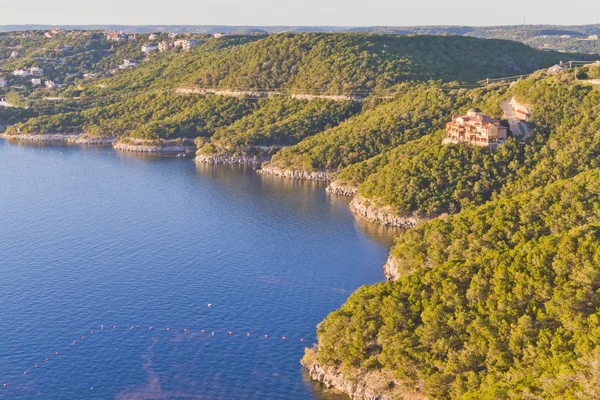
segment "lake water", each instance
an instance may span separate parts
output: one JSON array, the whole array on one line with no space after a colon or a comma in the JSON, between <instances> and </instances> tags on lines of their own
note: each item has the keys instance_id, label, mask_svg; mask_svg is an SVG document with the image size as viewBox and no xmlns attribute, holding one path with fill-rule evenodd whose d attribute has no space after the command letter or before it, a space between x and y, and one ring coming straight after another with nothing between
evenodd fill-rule
<instances>
[{"instance_id":1,"label":"lake water","mask_svg":"<svg viewBox=\"0 0 600 400\"><path fill-rule=\"evenodd\" d=\"M390 232L357 221L347 208L347 200L326 194L322 186L256 174L251 168L196 166L191 159L150 157L116 152L109 148L53 146L14 144L0 140L0 399L339 399L309 380L299 363L305 348L316 341L315 326L360 286L383 280L382 270L391 240Z\"/></svg>"}]
</instances>

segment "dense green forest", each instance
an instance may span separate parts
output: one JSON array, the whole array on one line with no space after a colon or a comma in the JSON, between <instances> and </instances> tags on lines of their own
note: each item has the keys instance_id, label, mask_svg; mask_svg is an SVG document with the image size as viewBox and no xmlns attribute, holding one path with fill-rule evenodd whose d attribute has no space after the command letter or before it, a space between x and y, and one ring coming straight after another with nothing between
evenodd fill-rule
<instances>
[{"instance_id":1,"label":"dense green forest","mask_svg":"<svg viewBox=\"0 0 600 400\"><path fill-rule=\"evenodd\" d=\"M446 36L422 36L359 34L279 34L268 36L242 36L208 41L189 54L167 54L151 63L142 66L134 73L104 83L108 89L139 89L143 87L170 84L208 88L284 90L299 93L361 93L379 89L389 89L400 83L410 80L435 80L473 82L489 77L499 77L523 74L555 63L569 55L551 52L541 52L515 42Z\"/></svg>"},{"instance_id":2,"label":"dense green forest","mask_svg":"<svg viewBox=\"0 0 600 400\"><path fill-rule=\"evenodd\" d=\"M338 124L352 115L360 112L361 108L359 104L350 101L342 102L336 102L325 100L308 101L304 100L295 100L288 97L265 99L259 102L255 111L233 123L216 131L212 138L211 142L205 144L199 150L200 154L236 153L257 152L257 147L277 147L293 145L314 134L328 129Z\"/></svg>"},{"instance_id":3,"label":"dense green forest","mask_svg":"<svg viewBox=\"0 0 600 400\"><path fill-rule=\"evenodd\" d=\"M600 91L589 84L573 82L572 73L551 77L540 73L511 87L507 94L515 96L534 110L531 124L536 136L523 143L512 141L492 157L470 164L467 158L451 157L457 163L449 167L446 155L455 145L435 152L437 139L427 146L427 136L348 169L340 175L363 182L358 193L377 195L403 212L415 212L424 207L457 201L462 211L424 222L398 236L391 253L399 280L362 288L319 326L318 361L349 371L391 371L397 384L435 399L594 399L599 397L598 364L600 360L600 268L600 154L598 144L600 128ZM465 187L470 195L464 204L447 186L412 188L411 183L439 179L446 171L457 181L451 189ZM478 199L471 197L477 185L489 190ZM471 185L460 183L479 173ZM411 154L409 145L422 146Z\"/></svg>"}]
</instances>

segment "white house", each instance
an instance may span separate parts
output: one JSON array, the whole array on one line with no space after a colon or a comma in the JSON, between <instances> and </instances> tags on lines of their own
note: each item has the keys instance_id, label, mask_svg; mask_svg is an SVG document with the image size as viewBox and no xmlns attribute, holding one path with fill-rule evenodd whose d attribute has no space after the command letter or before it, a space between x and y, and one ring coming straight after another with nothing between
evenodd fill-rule
<instances>
[{"instance_id":1,"label":"white house","mask_svg":"<svg viewBox=\"0 0 600 400\"><path fill-rule=\"evenodd\" d=\"M174 47L182 47L183 51L188 51L192 49L194 47L199 44L199 40L190 40L184 39L186 40L178 40L173 43Z\"/></svg>"},{"instance_id":2,"label":"white house","mask_svg":"<svg viewBox=\"0 0 600 400\"><path fill-rule=\"evenodd\" d=\"M17 70L13 71L13 75L16 76L26 77L30 75L30 71L28 70L18 69L20 70Z\"/></svg>"},{"instance_id":3,"label":"white house","mask_svg":"<svg viewBox=\"0 0 600 400\"><path fill-rule=\"evenodd\" d=\"M53 81L49 80L48 79L45 83L46 88L50 89L54 89L58 87Z\"/></svg>"},{"instance_id":4,"label":"white house","mask_svg":"<svg viewBox=\"0 0 600 400\"><path fill-rule=\"evenodd\" d=\"M152 44L146 44L141 47L141 51L144 53L150 53L158 50L158 45Z\"/></svg>"},{"instance_id":5,"label":"white house","mask_svg":"<svg viewBox=\"0 0 600 400\"><path fill-rule=\"evenodd\" d=\"M150 34L148 38L150 40L155 40L157 37L157 35L155 34Z\"/></svg>"},{"instance_id":6,"label":"white house","mask_svg":"<svg viewBox=\"0 0 600 400\"><path fill-rule=\"evenodd\" d=\"M35 67L31 67L33 68L30 68L30 74L36 76L38 76L43 75L44 71L42 68Z\"/></svg>"},{"instance_id":7,"label":"white house","mask_svg":"<svg viewBox=\"0 0 600 400\"><path fill-rule=\"evenodd\" d=\"M124 69L133 68L137 66L137 62L136 60L128 59L124 59L122 64L119 67L120 69Z\"/></svg>"},{"instance_id":8,"label":"white house","mask_svg":"<svg viewBox=\"0 0 600 400\"><path fill-rule=\"evenodd\" d=\"M564 70L565 68L564 66L557 64L553 66L549 68L548 67L547 73L553 75L554 75Z\"/></svg>"},{"instance_id":9,"label":"white house","mask_svg":"<svg viewBox=\"0 0 600 400\"><path fill-rule=\"evenodd\" d=\"M31 79L31 82L33 86L38 86L42 84L42 80L39 78L35 78Z\"/></svg>"},{"instance_id":10,"label":"white house","mask_svg":"<svg viewBox=\"0 0 600 400\"><path fill-rule=\"evenodd\" d=\"M0 78L0 88L2 88L6 87L7 83L7 82L4 78Z\"/></svg>"}]
</instances>

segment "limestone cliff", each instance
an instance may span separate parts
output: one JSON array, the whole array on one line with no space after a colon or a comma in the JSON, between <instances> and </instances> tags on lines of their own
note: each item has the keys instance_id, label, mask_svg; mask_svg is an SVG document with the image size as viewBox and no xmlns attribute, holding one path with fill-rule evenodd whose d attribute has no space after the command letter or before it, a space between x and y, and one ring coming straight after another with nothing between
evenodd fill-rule
<instances>
[{"instance_id":1,"label":"limestone cliff","mask_svg":"<svg viewBox=\"0 0 600 400\"><path fill-rule=\"evenodd\" d=\"M257 172L265 174L270 174L278 176L285 177L291 179L300 179L320 181L330 181L334 179L334 177L332 173L324 171L306 171L292 170L282 169L277 167L272 164L266 164Z\"/></svg>"},{"instance_id":2,"label":"limestone cliff","mask_svg":"<svg viewBox=\"0 0 600 400\"><path fill-rule=\"evenodd\" d=\"M382 224L386 226L392 226L396 227L409 228L417 224L421 220L414 216L399 216L393 212L389 206L379 206L374 202L359 195L357 195L350 204L350 207L352 211L361 217L370 221Z\"/></svg>"},{"instance_id":3,"label":"limestone cliff","mask_svg":"<svg viewBox=\"0 0 600 400\"><path fill-rule=\"evenodd\" d=\"M328 388L345 393L354 400L427 400L426 396L419 392L418 388L408 388L394 379L391 373L383 371L366 372L357 370L353 371L343 371L339 368L331 366L321 365L317 360L317 356L318 348L306 349L304 358L302 360L302 365L307 368L309 374L313 380L320 382Z\"/></svg>"},{"instance_id":4,"label":"limestone cliff","mask_svg":"<svg viewBox=\"0 0 600 400\"><path fill-rule=\"evenodd\" d=\"M334 181L326 188L327 192L341 196L346 196L350 197L355 196L358 192L358 187L350 185L345 184L338 181Z\"/></svg>"}]
</instances>

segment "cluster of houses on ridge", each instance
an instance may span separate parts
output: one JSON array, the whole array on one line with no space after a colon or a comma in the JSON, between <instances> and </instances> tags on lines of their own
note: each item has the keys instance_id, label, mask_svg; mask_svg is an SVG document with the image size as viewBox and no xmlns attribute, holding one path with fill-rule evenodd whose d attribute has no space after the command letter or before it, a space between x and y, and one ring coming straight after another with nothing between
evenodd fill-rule
<instances>
[{"instance_id":1,"label":"cluster of houses on ridge","mask_svg":"<svg viewBox=\"0 0 600 400\"><path fill-rule=\"evenodd\" d=\"M199 40L186 39L182 39L172 42L166 41L162 41L157 44L145 44L141 47L141 51L146 54L148 54L156 51L163 52L167 51L174 48L181 47L185 51L190 51L193 47L197 46L200 42Z\"/></svg>"}]
</instances>

